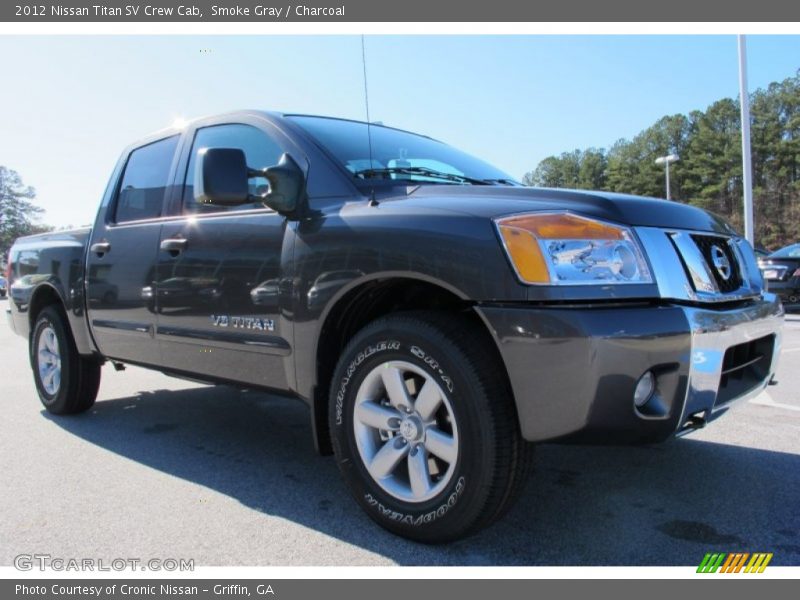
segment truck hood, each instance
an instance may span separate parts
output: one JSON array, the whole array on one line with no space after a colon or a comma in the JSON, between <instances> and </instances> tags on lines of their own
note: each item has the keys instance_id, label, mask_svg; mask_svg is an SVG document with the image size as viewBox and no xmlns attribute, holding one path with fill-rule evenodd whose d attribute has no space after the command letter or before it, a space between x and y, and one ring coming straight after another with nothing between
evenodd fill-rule
<instances>
[{"instance_id":1,"label":"truck hood","mask_svg":"<svg viewBox=\"0 0 800 600\"><path fill-rule=\"evenodd\" d=\"M540 188L493 186L422 185L403 188L402 193L396 188L381 200L403 200L403 208L415 207L448 210L490 218L531 211L561 211L566 210L608 221L631 226L646 226L705 231L731 235L736 233L724 220L701 209L677 202L614 193Z\"/></svg>"}]
</instances>

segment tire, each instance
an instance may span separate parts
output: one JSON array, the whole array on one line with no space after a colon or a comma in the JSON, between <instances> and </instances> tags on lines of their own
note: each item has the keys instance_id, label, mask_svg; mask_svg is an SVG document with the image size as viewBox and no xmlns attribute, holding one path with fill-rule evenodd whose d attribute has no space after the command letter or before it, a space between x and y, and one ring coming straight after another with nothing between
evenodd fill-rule
<instances>
[{"instance_id":1,"label":"tire","mask_svg":"<svg viewBox=\"0 0 800 600\"><path fill-rule=\"evenodd\" d=\"M30 340L30 358L37 390L41 402L50 413L61 415L85 412L93 406L99 389L101 366L99 362L82 357L78 352L62 311L57 306L49 306L44 308L38 316Z\"/></svg>"},{"instance_id":2,"label":"tire","mask_svg":"<svg viewBox=\"0 0 800 600\"><path fill-rule=\"evenodd\" d=\"M357 333L344 350L332 380L329 409L329 422L335 457L345 482L355 499L372 519L394 534L425 543L442 543L474 534L503 515L520 494L532 463L532 445L522 440L510 386L502 362L472 321L446 313L409 311L380 318Z\"/></svg>"}]
</instances>

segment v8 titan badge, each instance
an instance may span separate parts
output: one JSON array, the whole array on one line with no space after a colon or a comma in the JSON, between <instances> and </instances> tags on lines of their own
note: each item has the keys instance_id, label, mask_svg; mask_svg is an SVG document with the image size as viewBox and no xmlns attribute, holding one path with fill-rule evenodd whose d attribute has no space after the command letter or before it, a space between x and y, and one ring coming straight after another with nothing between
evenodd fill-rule
<instances>
[{"instance_id":1,"label":"v8 titan badge","mask_svg":"<svg viewBox=\"0 0 800 600\"><path fill-rule=\"evenodd\" d=\"M247 330L270 331L270 332L275 330L274 320L257 317L234 316L224 315L211 315L211 320L214 327L241 329Z\"/></svg>"}]
</instances>

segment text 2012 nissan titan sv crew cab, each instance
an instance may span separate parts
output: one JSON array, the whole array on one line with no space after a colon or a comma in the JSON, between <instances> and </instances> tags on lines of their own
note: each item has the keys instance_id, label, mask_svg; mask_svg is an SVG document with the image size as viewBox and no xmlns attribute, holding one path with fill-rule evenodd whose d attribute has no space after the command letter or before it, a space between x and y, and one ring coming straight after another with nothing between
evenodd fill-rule
<instances>
[{"instance_id":1,"label":"text 2012 nissan titan sv crew cab","mask_svg":"<svg viewBox=\"0 0 800 600\"><path fill-rule=\"evenodd\" d=\"M30 358L38 394L50 413L85 412L95 401L103 361L140 365L174 375L291 395L308 403L317 449L334 455L353 497L374 520L395 533L430 543L472 534L501 516L521 490L530 462L532 442L557 440L605 443L653 442L702 425L737 401L759 393L772 379L780 345L783 309L777 297L765 292L752 247L720 219L688 205L631 196L522 187L492 166L430 138L387 127L333 118L245 111L195 121L183 129L162 131L127 148L112 174L93 228L20 238L10 251L10 320L16 332L30 339Z\"/></svg>"}]
</instances>

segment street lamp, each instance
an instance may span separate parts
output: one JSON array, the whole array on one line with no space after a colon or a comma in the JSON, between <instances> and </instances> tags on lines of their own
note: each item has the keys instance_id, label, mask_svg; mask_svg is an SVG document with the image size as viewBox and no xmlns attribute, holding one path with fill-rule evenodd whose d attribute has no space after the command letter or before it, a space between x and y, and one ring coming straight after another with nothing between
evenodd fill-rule
<instances>
[{"instance_id":1,"label":"street lamp","mask_svg":"<svg viewBox=\"0 0 800 600\"><path fill-rule=\"evenodd\" d=\"M666 199L669 200L670 198L670 173L669 164L679 161L679 156L676 154L670 154L666 156L658 157L655 161L655 165L665 165L666 181Z\"/></svg>"}]
</instances>

